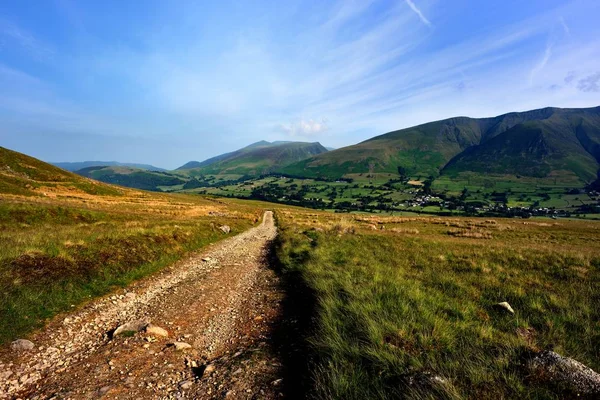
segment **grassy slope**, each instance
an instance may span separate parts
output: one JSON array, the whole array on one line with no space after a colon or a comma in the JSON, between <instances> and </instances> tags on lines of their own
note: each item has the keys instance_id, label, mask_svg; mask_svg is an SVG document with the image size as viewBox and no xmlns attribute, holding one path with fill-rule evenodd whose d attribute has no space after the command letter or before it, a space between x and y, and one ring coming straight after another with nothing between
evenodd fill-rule
<instances>
[{"instance_id":1,"label":"grassy slope","mask_svg":"<svg viewBox=\"0 0 600 400\"><path fill-rule=\"evenodd\" d=\"M46 319L92 297L101 295L160 269L191 251L224 237L217 227L222 224L228 224L234 233L244 230L258 221L262 211L260 204L202 198L198 196L166 195L119 188L86 179L18 153L0 148L0 258L0 343L10 341L42 325Z\"/></svg>"},{"instance_id":2,"label":"grassy slope","mask_svg":"<svg viewBox=\"0 0 600 400\"><path fill-rule=\"evenodd\" d=\"M318 143L306 143L300 142L278 143L259 142L255 144L231 153L213 158L210 163L199 163L196 168L183 170L191 175L205 175L210 174L214 175L223 174L258 175L270 172L275 168L284 166L311 156L328 151L323 146Z\"/></svg>"},{"instance_id":3,"label":"grassy slope","mask_svg":"<svg viewBox=\"0 0 600 400\"><path fill-rule=\"evenodd\" d=\"M564 176L570 176L582 186L595 178L598 167L598 162L577 143L562 142L555 145L549 128L540 123L530 123L517 126L477 147L463 153L449 163L442 172L446 175L455 176L462 172L477 172L483 174L494 174L517 175L541 178L557 175ZM569 152L569 147L575 148Z\"/></svg>"},{"instance_id":4,"label":"grassy slope","mask_svg":"<svg viewBox=\"0 0 600 400\"><path fill-rule=\"evenodd\" d=\"M523 148L519 146L511 146L509 142L496 138L517 125L543 121L544 134L555 155L561 151L563 155L562 159L545 164L552 170L577 176L581 181L587 181L600 159L600 108L582 109L554 109L548 108L522 113L512 113L493 118L476 119L461 117L438 121L381 135L356 145L343 148L298 162L282 169L283 173L297 176L338 178L348 173L385 172L396 173L398 166L403 166L410 176L437 176L442 168L455 157L489 141L493 141L480 152L466 152L471 155L462 159L462 163L454 166L453 172L470 171L485 173L485 167L500 169L517 159L522 158ZM542 170L534 167L532 174L540 174ZM534 151L529 156L538 156ZM492 157L491 148L496 150Z\"/></svg>"},{"instance_id":5,"label":"grassy slope","mask_svg":"<svg viewBox=\"0 0 600 400\"><path fill-rule=\"evenodd\" d=\"M171 173L159 171L152 171L129 167L117 166L109 166L107 167L89 167L76 171L77 174L107 183L139 189L156 191L159 186L167 186L182 185L189 181L187 177Z\"/></svg>"},{"instance_id":6,"label":"grassy slope","mask_svg":"<svg viewBox=\"0 0 600 400\"><path fill-rule=\"evenodd\" d=\"M457 219L366 218L362 221L320 213L279 211L277 217L282 228L276 251L285 271L297 274L315 294L317 304L315 324L309 341L314 364L310 367L317 397L353 399L414 398L560 398L565 395L528 377L520 365L529 352L551 347L563 355L572 357L598 370L600 300L600 251L596 245L600 235L599 224L563 221L557 223L504 220L492 221ZM409 383L411 379L428 372L444 377L450 383L431 387ZM507 300L516 310L515 316L496 310L492 305ZM385 230L371 228L385 225Z\"/></svg>"},{"instance_id":7,"label":"grassy slope","mask_svg":"<svg viewBox=\"0 0 600 400\"><path fill-rule=\"evenodd\" d=\"M63 169L73 172L86 168L92 167L105 166L118 166L125 167L134 168L153 171L166 171L166 169L161 168L153 166L148 164L128 163L123 163L112 161L85 161L83 162L63 162L51 163L51 164Z\"/></svg>"},{"instance_id":8,"label":"grassy slope","mask_svg":"<svg viewBox=\"0 0 600 400\"><path fill-rule=\"evenodd\" d=\"M110 195L117 196L125 193L119 189L108 185L83 178L73 173L66 171L23 154L0 147L0 193L30 196L40 196L45 193L51 195L57 191L83 193L91 195Z\"/></svg>"}]
</instances>

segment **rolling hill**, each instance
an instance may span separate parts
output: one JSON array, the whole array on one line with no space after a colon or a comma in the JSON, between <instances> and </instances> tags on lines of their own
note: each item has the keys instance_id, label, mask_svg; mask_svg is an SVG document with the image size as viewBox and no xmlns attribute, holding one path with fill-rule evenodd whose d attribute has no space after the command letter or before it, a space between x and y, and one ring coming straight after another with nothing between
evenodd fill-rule
<instances>
[{"instance_id":1,"label":"rolling hill","mask_svg":"<svg viewBox=\"0 0 600 400\"><path fill-rule=\"evenodd\" d=\"M520 175L537 177L564 176L583 185L596 179L600 164L600 107L581 109L548 108L518 113L511 113L492 118L478 118L458 117L429 123L381 135L358 144L311 157L283 168L278 171L293 176L336 178L353 173L382 172L397 173L400 166L410 176L438 176L442 174L454 176L462 173Z\"/></svg>"},{"instance_id":2,"label":"rolling hill","mask_svg":"<svg viewBox=\"0 0 600 400\"><path fill-rule=\"evenodd\" d=\"M32 196L53 196L74 193L82 193L94 195L109 195L118 196L122 194L119 189L106 184L85 178L34 158L15 151L0 147L0 193L5 194Z\"/></svg>"},{"instance_id":3,"label":"rolling hill","mask_svg":"<svg viewBox=\"0 0 600 400\"><path fill-rule=\"evenodd\" d=\"M173 186L185 184L189 179L172 173L160 171L153 171L136 168L121 166L100 166L98 167L90 167L84 168L75 172L76 174L107 183L123 186L139 189L155 191L161 191L161 186Z\"/></svg>"},{"instance_id":4,"label":"rolling hill","mask_svg":"<svg viewBox=\"0 0 600 400\"><path fill-rule=\"evenodd\" d=\"M82 169L91 167L112 166L130 167L144 170L155 171L166 171L166 169L161 168L153 166L148 164L128 163L124 163L113 161L85 161L81 162L59 162L49 163L60 168L64 169L68 171L75 172Z\"/></svg>"},{"instance_id":5,"label":"rolling hill","mask_svg":"<svg viewBox=\"0 0 600 400\"><path fill-rule=\"evenodd\" d=\"M189 162L176 170L195 176L210 174L225 174L248 175L256 176L272 172L280 168L306 158L328 152L320 143L292 142L278 141L274 142L260 141L236 151L220 155L201 162L193 161Z\"/></svg>"}]
</instances>

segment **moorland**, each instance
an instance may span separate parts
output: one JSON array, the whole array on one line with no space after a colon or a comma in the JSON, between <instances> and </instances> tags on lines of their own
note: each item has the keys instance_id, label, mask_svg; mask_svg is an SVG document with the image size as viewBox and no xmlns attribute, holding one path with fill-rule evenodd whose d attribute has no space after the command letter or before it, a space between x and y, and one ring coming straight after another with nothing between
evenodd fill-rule
<instances>
[{"instance_id":1,"label":"moorland","mask_svg":"<svg viewBox=\"0 0 600 400\"><path fill-rule=\"evenodd\" d=\"M301 349L294 371L298 394L320 398L560 398L592 394L527 367L532 359L548 349L598 370L600 303L600 225L595 221L534 216L519 218L418 215L414 213L338 213L280 204L192 194L146 192L95 181L52 166L22 154L2 148L0 176L0 281L2 299L0 341L6 345L12 340L30 335L56 317L158 271L184 256L224 237L220 226L227 224L234 234L257 224L264 210L274 210L279 233L272 246L272 264L291 303L299 305L294 312L295 331L287 340L297 342ZM266 186L279 179L285 197L302 187L295 178L261 178ZM352 198L348 191L384 190L352 186L352 181L326 182L345 198ZM389 176L375 173L356 177L365 187L379 181L383 188ZM396 185L415 188L416 183L399 182L386 186L391 193ZM497 304L507 301L513 312Z\"/></svg>"}]
</instances>

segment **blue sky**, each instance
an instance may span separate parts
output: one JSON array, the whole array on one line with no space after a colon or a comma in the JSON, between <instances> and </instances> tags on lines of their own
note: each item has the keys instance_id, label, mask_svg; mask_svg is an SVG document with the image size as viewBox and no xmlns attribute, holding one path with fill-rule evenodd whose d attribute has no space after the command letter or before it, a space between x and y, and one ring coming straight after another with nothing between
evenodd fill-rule
<instances>
[{"instance_id":1,"label":"blue sky","mask_svg":"<svg viewBox=\"0 0 600 400\"><path fill-rule=\"evenodd\" d=\"M49 161L111 160L148 163L173 169L190 160L201 160L263 139L317 141L327 146L344 147L388 131L458 115L481 117L548 106L567 107L600 106L600 30L597 1L514 0L278 1L97 1L73 0L37 1L5 0L0 3L0 145Z\"/></svg>"}]
</instances>

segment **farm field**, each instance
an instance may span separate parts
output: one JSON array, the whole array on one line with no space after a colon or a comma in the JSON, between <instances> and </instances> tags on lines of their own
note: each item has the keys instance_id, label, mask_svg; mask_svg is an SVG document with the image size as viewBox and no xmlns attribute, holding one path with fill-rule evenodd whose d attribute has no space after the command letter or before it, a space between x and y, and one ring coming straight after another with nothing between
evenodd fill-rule
<instances>
[{"instance_id":1,"label":"farm field","mask_svg":"<svg viewBox=\"0 0 600 400\"><path fill-rule=\"evenodd\" d=\"M361 211L395 213L412 212L439 215L519 216L575 217L593 219L600 209L600 194L593 190L573 189L572 182L555 180L527 178L512 179L502 176L487 179L473 178L455 181L444 176L433 180L419 176L402 179L399 175L388 173L350 174L337 181L330 181L272 176L254 179L205 176L206 182L222 182L204 187L179 190L187 193L206 194L228 197L256 199L320 209L344 211Z\"/></svg>"}]
</instances>

